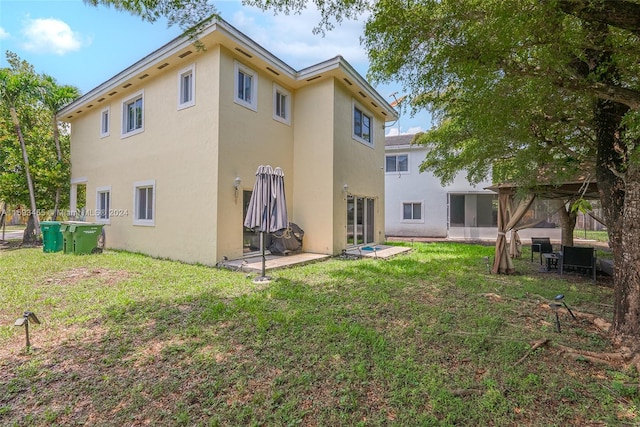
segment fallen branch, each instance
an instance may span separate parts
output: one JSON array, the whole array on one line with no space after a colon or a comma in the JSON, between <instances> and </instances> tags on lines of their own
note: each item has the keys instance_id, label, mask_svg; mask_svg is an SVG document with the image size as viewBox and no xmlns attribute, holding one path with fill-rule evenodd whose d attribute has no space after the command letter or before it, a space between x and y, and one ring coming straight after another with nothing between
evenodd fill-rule
<instances>
[{"instance_id":1,"label":"fallen branch","mask_svg":"<svg viewBox=\"0 0 640 427\"><path fill-rule=\"evenodd\" d=\"M516 362L515 362L514 366L516 366L521 363L534 351L540 347L548 343L550 339L542 339L542 340L535 342L532 347L528 350L526 354Z\"/></svg>"},{"instance_id":2,"label":"fallen branch","mask_svg":"<svg viewBox=\"0 0 640 427\"><path fill-rule=\"evenodd\" d=\"M632 354L627 352L605 353L593 352L585 350L578 350L558 344L554 345L566 356L575 358L580 357L595 363L618 364L627 363L631 360Z\"/></svg>"}]
</instances>

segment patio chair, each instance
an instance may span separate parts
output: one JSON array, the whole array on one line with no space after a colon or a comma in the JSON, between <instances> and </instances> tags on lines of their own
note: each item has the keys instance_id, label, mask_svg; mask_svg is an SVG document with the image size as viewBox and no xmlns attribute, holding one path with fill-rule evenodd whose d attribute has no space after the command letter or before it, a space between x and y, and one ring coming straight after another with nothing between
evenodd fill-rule
<instances>
[{"instance_id":1,"label":"patio chair","mask_svg":"<svg viewBox=\"0 0 640 427\"><path fill-rule=\"evenodd\" d=\"M595 248L591 247L582 247L562 246L559 264L560 275L563 275L564 272L568 270L573 270L591 275L594 284L596 280L596 257Z\"/></svg>"},{"instance_id":2,"label":"patio chair","mask_svg":"<svg viewBox=\"0 0 640 427\"><path fill-rule=\"evenodd\" d=\"M531 237L531 261L533 261L533 256L534 252L539 253L540 260L540 264L543 265L543 253L553 253L553 248L549 237Z\"/></svg>"}]
</instances>

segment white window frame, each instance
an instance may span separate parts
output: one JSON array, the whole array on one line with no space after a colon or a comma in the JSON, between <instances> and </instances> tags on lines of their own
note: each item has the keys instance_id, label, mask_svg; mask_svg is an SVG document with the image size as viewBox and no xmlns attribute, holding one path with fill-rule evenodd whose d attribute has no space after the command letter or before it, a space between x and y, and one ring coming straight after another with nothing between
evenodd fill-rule
<instances>
[{"instance_id":1,"label":"white window frame","mask_svg":"<svg viewBox=\"0 0 640 427\"><path fill-rule=\"evenodd\" d=\"M369 111L356 101L352 99L351 120L352 138L357 141L361 143L370 147L374 147L374 139L373 132L375 124L374 118L370 111ZM369 140L365 139L360 135L356 134L356 126L355 113L356 109L360 111L363 116L366 116L369 120Z\"/></svg>"},{"instance_id":2,"label":"white window frame","mask_svg":"<svg viewBox=\"0 0 640 427\"><path fill-rule=\"evenodd\" d=\"M282 87L275 83L273 85L273 119L287 125L291 125L291 111L292 97L290 92ZM281 96L285 98L284 117L281 116L278 112L279 103L278 102Z\"/></svg>"},{"instance_id":3,"label":"white window frame","mask_svg":"<svg viewBox=\"0 0 640 427\"><path fill-rule=\"evenodd\" d=\"M184 109L195 105L195 90L196 86L195 81L196 76L195 69L195 64L193 64L179 71L178 76L178 110ZM190 76L189 82L190 94L191 96L189 100L185 100L183 97L185 88L185 77Z\"/></svg>"},{"instance_id":4,"label":"white window frame","mask_svg":"<svg viewBox=\"0 0 640 427\"><path fill-rule=\"evenodd\" d=\"M393 175L404 174L408 174L410 173L410 169L409 164L410 154L408 153L397 153L393 154L385 154L385 173L388 174ZM398 157L400 156L406 156L407 158L407 170L405 171L398 171L400 170L392 171L388 171L387 168L387 158L391 157L395 157L396 159L396 170L398 166Z\"/></svg>"},{"instance_id":5,"label":"white window frame","mask_svg":"<svg viewBox=\"0 0 640 427\"><path fill-rule=\"evenodd\" d=\"M244 107L257 112L258 77L258 74L253 70L237 61L234 61L234 102ZM243 74L251 77L250 100L248 101L238 96L240 82L239 73L243 73Z\"/></svg>"},{"instance_id":6,"label":"white window frame","mask_svg":"<svg viewBox=\"0 0 640 427\"><path fill-rule=\"evenodd\" d=\"M100 137L102 138L110 136L111 121L110 106L108 106L101 111L100 116ZM105 117L106 119L106 127L105 124Z\"/></svg>"},{"instance_id":7,"label":"white window frame","mask_svg":"<svg viewBox=\"0 0 640 427\"><path fill-rule=\"evenodd\" d=\"M144 90L142 90L122 101L122 122L121 137L124 138L132 136L144 132L145 121L144 104L145 104L144 97ZM140 127L132 130L127 130L129 126L127 106L133 102L136 102L139 98L141 101L141 122Z\"/></svg>"},{"instance_id":8,"label":"white window frame","mask_svg":"<svg viewBox=\"0 0 640 427\"><path fill-rule=\"evenodd\" d=\"M155 226L156 212L156 184L155 180L147 180L143 181L134 182L133 187L133 204L134 208L133 223L134 225L145 226ZM151 219L139 219L140 210L138 194L138 190L145 188L152 188L151 215Z\"/></svg>"},{"instance_id":9,"label":"white window frame","mask_svg":"<svg viewBox=\"0 0 640 427\"><path fill-rule=\"evenodd\" d=\"M110 213L112 209L111 206L111 186L105 186L101 187L96 187L96 200L95 223L110 224ZM106 207L101 206L101 194L108 194L108 202ZM104 217L102 214L104 210Z\"/></svg>"},{"instance_id":10,"label":"white window frame","mask_svg":"<svg viewBox=\"0 0 640 427\"><path fill-rule=\"evenodd\" d=\"M423 200L405 200L401 201L400 208L400 217L402 223L424 223L425 221L424 217L425 207ZM420 205L420 213L421 219L404 219L404 206L411 203L412 207L412 216L413 214L413 205L418 204Z\"/></svg>"}]
</instances>

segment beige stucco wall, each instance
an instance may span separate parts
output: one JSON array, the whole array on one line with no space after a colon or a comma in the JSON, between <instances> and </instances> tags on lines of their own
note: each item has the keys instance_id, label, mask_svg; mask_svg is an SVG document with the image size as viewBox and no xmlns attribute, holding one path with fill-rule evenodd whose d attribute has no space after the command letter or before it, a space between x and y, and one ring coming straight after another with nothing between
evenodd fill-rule
<instances>
[{"instance_id":1,"label":"beige stucco wall","mask_svg":"<svg viewBox=\"0 0 640 427\"><path fill-rule=\"evenodd\" d=\"M375 198L375 235L377 244L384 240L384 172L382 168L384 157L384 131L382 118L375 116L373 129L374 147L363 144L352 138L353 97L339 80L328 79L296 92L296 116L294 156L295 160L294 209L299 225L305 230L304 247L306 251L338 255L347 245L346 233L347 219L347 194L343 190L344 184L348 185L348 193L357 196ZM372 115L362 102L359 106Z\"/></svg>"},{"instance_id":2,"label":"beige stucco wall","mask_svg":"<svg viewBox=\"0 0 640 427\"><path fill-rule=\"evenodd\" d=\"M314 85L305 87L296 92L296 102L294 108L295 125L294 165L295 178L293 192L294 197L293 204L295 222L305 231L303 246L305 251L319 253L334 254L333 228L335 223L334 208L335 201L334 196L333 156L334 148L333 140L334 130L334 79L326 79Z\"/></svg>"},{"instance_id":3,"label":"beige stucco wall","mask_svg":"<svg viewBox=\"0 0 640 427\"><path fill-rule=\"evenodd\" d=\"M346 197L342 190L344 184L348 184L348 193L355 196L374 198L374 237L375 243L384 243L384 121L380 116L376 116L367 108L370 98L356 97L346 90L344 85L337 83L335 92L336 100L335 128L334 132L335 148L333 160L334 164L334 199L335 203L334 216L336 220L334 227L334 246L337 253L346 246L346 227L347 223L346 208ZM373 146L361 143L353 138L353 102L369 115L373 116L374 120L372 126Z\"/></svg>"},{"instance_id":4,"label":"beige stucco wall","mask_svg":"<svg viewBox=\"0 0 640 427\"><path fill-rule=\"evenodd\" d=\"M215 171L217 162L218 92L218 49L210 49L206 54L194 53L185 62L170 68L154 79L150 78L110 98L96 107L92 113L72 123L71 149L72 179L87 177L87 210L94 213L96 208L96 187L111 186L111 209L125 211L126 215L111 217L110 224L105 226L108 247L141 252L156 256L214 265L216 259L215 238L217 231L217 175ZM155 180L155 226L133 225L134 205L134 181ZM122 100L144 88L144 132L121 139L122 113ZM196 104L192 107L178 111L178 71L195 62ZM110 105L111 115L110 137L100 138L100 113L106 105Z\"/></svg>"},{"instance_id":5,"label":"beige stucco wall","mask_svg":"<svg viewBox=\"0 0 640 427\"><path fill-rule=\"evenodd\" d=\"M259 165L269 165L282 168L285 175L285 190L290 222L296 222L292 199L294 178L293 165L293 126L276 121L273 117L273 78L246 64L227 49L223 49L221 61L219 152L220 160L217 174L219 181L218 230L217 243L219 260L225 255L230 259L242 257L243 208L242 190L252 190L255 180L255 173ZM258 76L257 112L234 102L234 61L238 61L256 72ZM236 200L233 182L236 177L241 178L241 187ZM296 96L292 93L294 109L297 104ZM292 91L283 84L279 83L286 90Z\"/></svg>"},{"instance_id":6,"label":"beige stucco wall","mask_svg":"<svg viewBox=\"0 0 640 427\"><path fill-rule=\"evenodd\" d=\"M384 238L384 215L384 133L382 116L374 116L373 148L352 138L353 99L360 95L353 95L341 80L325 77L295 90L278 77L248 63L234 51L218 45L185 57L184 62L165 68L158 76L141 80L128 89L117 88L118 93L72 121L72 181L86 177L87 195L86 206L90 213L96 211L96 188L109 186L111 190L111 209L127 215L113 215L106 227L107 247L145 253L154 256L212 265L226 257L230 259L243 257L243 190L252 190L258 165L280 167L284 170L289 220L298 224L305 231L304 251L338 255L346 246L346 195L342 185L348 184L350 195L375 198L375 236L378 243ZM255 71L258 78L257 107L255 111L234 102L235 60ZM134 182L155 180L155 225L143 226L134 224ZM144 132L121 138L122 101L144 89ZM180 70L195 63L195 106L178 111L178 77ZM273 87L275 81L291 94L291 125L273 119ZM100 138L100 113L108 104L111 110L111 132L109 137ZM242 180L236 194L233 183L236 177ZM360 106L371 115L367 108L368 99L363 99Z\"/></svg>"}]
</instances>

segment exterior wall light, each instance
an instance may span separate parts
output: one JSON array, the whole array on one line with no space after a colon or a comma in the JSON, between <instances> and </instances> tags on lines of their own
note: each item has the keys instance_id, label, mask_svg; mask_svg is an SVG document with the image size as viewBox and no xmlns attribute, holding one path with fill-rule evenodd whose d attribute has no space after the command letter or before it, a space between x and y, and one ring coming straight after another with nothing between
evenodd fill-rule
<instances>
[{"instance_id":1,"label":"exterior wall light","mask_svg":"<svg viewBox=\"0 0 640 427\"><path fill-rule=\"evenodd\" d=\"M348 184L344 184L343 186L343 190L345 193L348 192L348 188L349 188Z\"/></svg>"},{"instance_id":2,"label":"exterior wall light","mask_svg":"<svg viewBox=\"0 0 640 427\"><path fill-rule=\"evenodd\" d=\"M234 180L233 185L233 186L235 190L235 203L237 203L238 195L239 188L241 184L241 178L237 176Z\"/></svg>"},{"instance_id":3,"label":"exterior wall light","mask_svg":"<svg viewBox=\"0 0 640 427\"><path fill-rule=\"evenodd\" d=\"M25 328L26 344L26 348L29 349L31 345L30 346L29 329L29 322L31 321L36 324L40 324L39 320L33 312L29 311L25 311L22 317L17 319L14 324L16 326L24 326Z\"/></svg>"}]
</instances>

